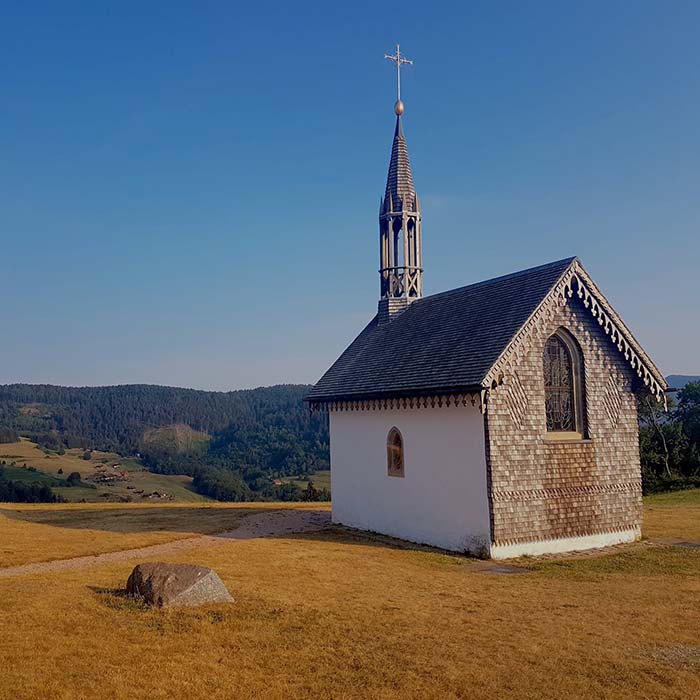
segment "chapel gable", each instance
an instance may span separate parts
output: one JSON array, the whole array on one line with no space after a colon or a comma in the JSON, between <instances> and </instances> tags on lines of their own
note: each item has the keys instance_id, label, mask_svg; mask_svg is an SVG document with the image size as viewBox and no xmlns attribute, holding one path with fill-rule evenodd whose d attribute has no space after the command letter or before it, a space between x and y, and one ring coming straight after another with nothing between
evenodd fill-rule
<instances>
[{"instance_id":1,"label":"chapel gable","mask_svg":"<svg viewBox=\"0 0 700 700\"><path fill-rule=\"evenodd\" d=\"M508 546L526 542L598 535L638 528L641 516L641 484L638 447L636 392L648 389L625 355L577 295L553 295L503 375L500 384L490 392L486 417L488 441L487 456L490 484L492 535L495 546Z\"/></svg>"}]
</instances>

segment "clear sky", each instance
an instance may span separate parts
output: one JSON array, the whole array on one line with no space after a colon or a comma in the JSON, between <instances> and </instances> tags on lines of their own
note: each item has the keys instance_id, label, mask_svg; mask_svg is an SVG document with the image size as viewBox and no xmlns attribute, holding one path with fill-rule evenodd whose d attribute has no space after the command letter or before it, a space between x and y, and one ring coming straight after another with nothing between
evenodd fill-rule
<instances>
[{"instance_id":1,"label":"clear sky","mask_svg":"<svg viewBox=\"0 0 700 700\"><path fill-rule=\"evenodd\" d=\"M700 2L683 1L309 3L305 2L62 2L4 2L0 26L0 248L4 262L0 382L46 382L75 385L142 382L220 389L316 380L374 313L378 296L378 204L384 187L393 130L394 70L382 56L398 43L415 64L403 76L404 126L423 212L425 287L428 294L576 254L664 373L700 373L700 231Z\"/></svg>"}]
</instances>

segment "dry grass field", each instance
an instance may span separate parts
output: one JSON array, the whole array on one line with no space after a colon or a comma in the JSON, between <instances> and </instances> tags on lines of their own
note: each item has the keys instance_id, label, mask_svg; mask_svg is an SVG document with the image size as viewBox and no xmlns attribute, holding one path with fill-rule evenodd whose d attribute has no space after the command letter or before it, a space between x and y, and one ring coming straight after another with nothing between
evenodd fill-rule
<instances>
[{"instance_id":1,"label":"dry grass field","mask_svg":"<svg viewBox=\"0 0 700 700\"><path fill-rule=\"evenodd\" d=\"M334 529L326 532L239 541L174 554L166 559L213 566L237 600L234 605L175 611L147 610L118 594L136 560L56 573L0 579L0 697L14 700L126 698L207 700L228 698L439 699L700 698L700 549L647 542L601 555L517 561L526 573L500 574L486 571L482 562L407 546L386 539ZM40 539L30 557L72 556L87 533L101 549L101 539L123 534L122 546L132 546L131 537L149 538L160 527L171 536L200 532L247 512L244 507L171 507L155 506L152 519L134 507L107 507L83 512L43 505L0 516L0 536L4 548L16 537ZM662 540L700 541L700 491L652 498L646 501L646 534Z\"/></svg>"},{"instance_id":2,"label":"dry grass field","mask_svg":"<svg viewBox=\"0 0 700 700\"><path fill-rule=\"evenodd\" d=\"M272 503L208 503L196 506L179 503L153 504L0 504L0 567L3 567L125 550L234 529L244 516L263 511L280 509L280 505ZM286 506L293 508L309 508L308 504L297 503Z\"/></svg>"}]
</instances>

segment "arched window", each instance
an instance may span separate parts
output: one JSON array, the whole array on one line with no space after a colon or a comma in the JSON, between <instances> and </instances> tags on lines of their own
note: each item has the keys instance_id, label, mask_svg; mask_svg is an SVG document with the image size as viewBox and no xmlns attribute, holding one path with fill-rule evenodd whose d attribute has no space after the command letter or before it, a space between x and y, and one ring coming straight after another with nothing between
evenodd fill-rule
<instances>
[{"instance_id":1,"label":"arched window","mask_svg":"<svg viewBox=\"0 0 700 700\"><path fill-rule=\"evenodd\" d=\"M547 340L544 352L544 378L546 425L550 437L574 438L582 438L585 432L583 384L583 363L580 350L574 338L562 328Z\"/></svg>"},{"instance_id":2,"label":"arched window","mask_svg":"<svg viewBox=\"0 0 700 700\"><path fill-rule=\"evenodd\" d=\"M403 439L401 433L396 427L392 427L388 434L387 443L387 472L389 476L404 477L404 458Z\"/></svg>"}]
</instances>

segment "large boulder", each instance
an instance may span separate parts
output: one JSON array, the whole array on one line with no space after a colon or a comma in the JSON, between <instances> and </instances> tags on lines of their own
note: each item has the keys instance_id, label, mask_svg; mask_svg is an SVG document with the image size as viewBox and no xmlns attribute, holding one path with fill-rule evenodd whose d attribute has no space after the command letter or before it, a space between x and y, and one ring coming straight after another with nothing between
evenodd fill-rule
<instances>
[{"instance_id":1,"label":"large boulder","mask_svg":"<svg viewBox=\"0 0 700 700\"><path fill-rule=\"evenodd\" d=\"M133 570L127 581L126 590L128 595L144 600L147 604L162 607L192 607L210 603L230 603L234 601L219 576L210 568L187 564L174 564L158 562L138 564Z\"/></svg>"}]
</instances>

